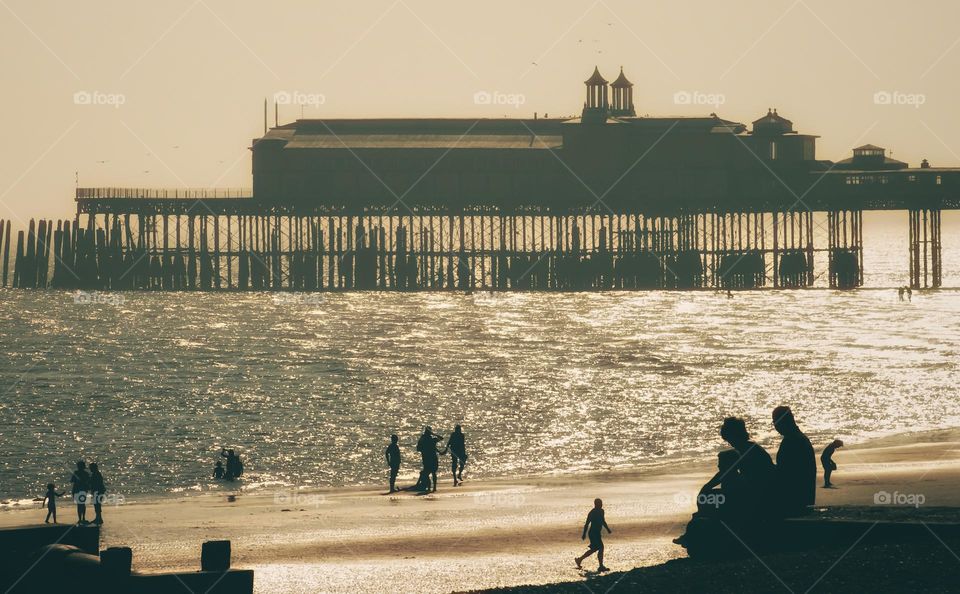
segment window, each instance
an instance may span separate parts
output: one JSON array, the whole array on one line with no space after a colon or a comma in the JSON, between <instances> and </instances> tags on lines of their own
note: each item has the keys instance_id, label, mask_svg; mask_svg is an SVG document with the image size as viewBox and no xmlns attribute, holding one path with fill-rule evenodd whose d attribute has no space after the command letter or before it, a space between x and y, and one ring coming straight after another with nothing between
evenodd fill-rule
<instances>
[{"instance_id":1,"label":"window","mask_svg":"<svg viewBox=\"0 0 960 594\"><path fill-rule=\"evenodd\" d=\"M771 141L770 143L769 152L769 158L772 160L777 160L777 145L775 141Z\"/></svg>"},{"instance_id":2,"label":"window","mask_svg":"<svg viewBox=\"0 0 960 594\"><path fill-rule=\"evenodd\" d=\"M942 176L938 175L937 177L936 175L936 185L942 185Z\"/></svg>"},{"instance_id":3,"label":"window","mask_svg":"<svg viewBox=\"0 0 960 594\"><path fill-rule=\"evenodd\" d=\"M916 182L916 176L914 175L909 175L908 177L908 181L912 183L912 182Z\"/></svg>"}]
</instances>

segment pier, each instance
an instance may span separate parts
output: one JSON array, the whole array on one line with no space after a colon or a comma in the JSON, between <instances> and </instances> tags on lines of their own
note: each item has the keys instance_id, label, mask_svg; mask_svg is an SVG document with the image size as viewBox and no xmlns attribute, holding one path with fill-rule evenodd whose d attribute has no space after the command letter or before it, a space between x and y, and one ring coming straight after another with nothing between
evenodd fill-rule
<instances>
[{"instance_id":1,"label":"pier","mask_svg":"<svg viewBox=\"0 0 960 594\"><path fill-rule=\"evenodd\" d=\"M593 290L805 288L817 282L815 265L825 266L830 288L853 289L863 284L863 211L907 210L910 245L903 262L913 288L939 288L942 284L941 212L960 207L960 168L909 167L872 144L856 148L851 159L836 162L816 160L816 136L796 133L791 122L772 109L749 126L717 117L636 117L631 84L623 73L610 85L596 69L587 82L582 117L514 119L301 120L267 129L252 145L254 183L251 189L203 189L77 188L75 219L31 221L13 237L10 221L0 222L0 247L3 251L2 286L20 288L297 291L412 290Z\"/></svg>"}]
</instances>

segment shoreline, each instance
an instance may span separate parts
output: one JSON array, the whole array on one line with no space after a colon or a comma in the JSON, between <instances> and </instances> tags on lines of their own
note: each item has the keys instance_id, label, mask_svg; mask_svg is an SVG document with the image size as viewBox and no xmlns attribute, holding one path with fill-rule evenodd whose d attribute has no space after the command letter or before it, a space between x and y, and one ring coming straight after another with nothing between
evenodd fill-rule
<instances>
[{"instance_id":1,"label":"shoreline","mask_svg":"<svg viewBox=\"0 0 960 594\"><path fill-rule=\"evenodd\" d=\"M374 591L387 580L402 589L442 593L583 580L571 561L583 548L579 532L594 497L603 497L613 534L608 537L607 565L616 571L661 565L686 554L670 540L679 534L694 508L693 495L714 470L714 459L707 458L649 468L568 475L484 480L453 489L448 474L440 474L439 492L422 496L409 491L387 496L384 488L307 489L241 493L208 493L105 507L101 546L132 546L135 571L192 570L198 568L200 544L206 540L231 539L234 567L256 570L257 592ZM924 494L924 506L960 506L960 495L954 487L960 480L960 428L895 434L839 449L836 458L839 468L833 478L839 489L818 489L818 506L872 506L877 491ZM43 512L38 506L0 512L0 527L24 526L42 522ZM75 518L74 507L62 503L58 512L62 522ZM909 517L912 510L897 507ZM432 576L426 584L418 576ZM594 558L584 565L593 568Z\"/></svg>"},{"instance_id":2,"label":"shoreline","mask_svg":"<svg viewBox=\"0 0 960 594\"><path fill-rule=\"evenodd\" d=\"M675 458L667 458L643 465L619 466L603 470L582 470L560 471L527 475L513 478L505 475L496 475L476 480L468 479L468 483L489 486L558 481L565 483L575 479L609 481L625 480L649 475L682 474L707 470L712 473L714 460L711 454L703 454L700 458L686 453ZM243 482L233 483L213 483L213 488L156 494L138 494L131 497L124 496L124 505L134 505L138 506L193 501L211 497L243 496L248 497L271 495L280 492L294 492L300 494L332 495L336 494L355 495L369 495L383 489L386 483L385 479L383 483L362 483L340 486L312 486L308 487L287 485L267 486L245 486ZM942 427L937 428L868 436L861 442L845 446L840 452L901 446L920 440L926 442L938 442L950 440L955 432L960 432L960 427ZM0 526L5 525L1 520L4 514L35 509L41 499L36 497L31 499L0 498ZM766 449L772 456L776 456L774 444ZM404 482L416 481L412 471L407 471L411 473ZM443 463L440 476L445 476ZM818 457L818 473L822 471ZM717 451L723 447L718 441Z\"/></svg>"}]
</instances>

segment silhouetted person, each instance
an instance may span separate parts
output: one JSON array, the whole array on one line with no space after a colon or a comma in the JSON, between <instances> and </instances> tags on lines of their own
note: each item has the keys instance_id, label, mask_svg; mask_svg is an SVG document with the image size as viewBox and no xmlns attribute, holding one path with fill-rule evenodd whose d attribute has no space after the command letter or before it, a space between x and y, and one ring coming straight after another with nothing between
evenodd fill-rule
<instances>
[{"instance_id":1,"label":"silhouetted person","mask_svg":"<svg viewBox=\"0 0 960 594\"><path fill-rule=\"evenodd\" d=\"M77 468L73 472L71 476L71 493L77 506L78 524L88 524L85 516L86 512L86 505L90 484L90 477L85 464L82 460L77 462Z\"/></svg>"},{"instance_id":2,"label":"silhouetted person","mask_svg":"<svg viewBox=\"0 0 960 594\"><path fill-rule=\"evenodd\" d=\"M48 511L45 519L45 523L49 523L51 516L55 525L57 521L56 498L65 496L65 491L58 493L56 492L54 483L49 483L47 486L47 490L41 505L47 504L46 505Z\"/></svg>"},{"instance_id":3,"label":"silhouetted person","mask_svg":"<svg viewBox=\"0 0 960 594\"><path fill-rule=\"evenodd\" d=\"M898 298L900 302L904 301L905 291L905 287L901 286L898 290Z\"/></svg>"},{"instance_id":4,"label":"silhouetted person","mask_svg":"<svg viewBox=\"0 0 960 594\"><path fill-rule=\"evenodd\" d=\"M225 473L224 467L222 461L218 460L215 464L213 475L214 479L219 480L224 479Z\"/></svg>"},{"instance_id":5,"label":"silhouetted person","mask_svg":"<svg viewBox=\"0 0 960 594\"><path fill-rule=\"evenodd\" d=\"M224 478L228 480L234 480L243 474L243 466L239 456L238 456L233 449L228 449L222 448L221 455L226 458L226 469Z\"/></svg>"},{"instance_id":6,"label":"silhouetted person","mask_svg":"<svg viewBox=\"0 0 960 594\"><path fill-rule=\"evenodd\" d=\"M386 448L385 453L386 462L390 469L389 481L390 493L397 491L395 484L401 463L401 453L398 444L398 436L391 434L391 444Z\"/></svg>"},{"instance_id":7,"label":"silhouetted person","mask_svg":"<svg viewBox=\"0 0 960 594\"><path fill-rule=\"evenodd\" d=\"M599 572L610 571L603 563L604 551L604 544L602 540L602 529L606 529L608 533L613 533L605 521L605 515L602 506L602 500L598 498L594 500L594 508L589 512L583 529L582 540L586 539L589 533L589 549L582 555L575 558L576 565L579 570L583 567L581 565L584 560L595 552L598 554Z\"/></svg>"},{"instance_id":8,"label":"silhouetted person","mask_svg":"<svg viewBox=\"0 0 960 594\"><path fill-rule=\"evenodd\" d=\"M908 302L912 302L912 288L908 286L905 287L908 300Z\"/></svg>"},{"instance_id":9,"label":"silhouetted person","mask_svg":"<svg viewBox=\"0 0 960 594\"><path fill-rule=\"evenodd\" d=\"M729 417L723 420L720 430L720 437L734 449L721 451L718 455L718 471L701 489L697 497L698 510L688 524L685 533L673 542L686 546L689 535L695 532L698 524L703 518L719 516L729 521L757 524L762 523L772 515L771 500L776 491L776 469L770 456L761 446L751 440L743 418Z\"/></svg>"},{"instance_id":10,"label":"silhouetted person","mask_svg":"<svg viewBox=\"0 0 960 594\"><path fill-rule=\"evenodd\" d=\"M449 437L447 443L447 449L451 456L451 469L454 479L454 487L463 482L462 475L467 459L467 455L465 449L465 436L462 430L461 425L457 424L454 429L454 431Z\"/></svg>"},{"instance_id":11,"label":"silhouetted person","mask_svg":"<svg viewBox=\"0 0 960 594\"><path fill-rule=\"evenodd\" d=\"M781 512L787 516L805 514L815 502L816 490L816 462L814 450L810 441L797 425L792 412L788 406L777 406L772 413L774 427L783 437L776 458L778 493Z\"/></svg>"},{"instance_id":12,"label":"silhouetted person","mask_svg":"<svg viewBox=\"0 0 960 594\"><path fill-rule=\"evenodd\" d=\"M741 457L739 452L735 448L718 452L718 471L709 481L702 486L698 494L698 515L713 515L721 513L732 514L742 511L744 494L742 489L744 483L736 467ZM716 505L712 502L721 502Z\"/></svg>"},{"instance_id":13,"label":"silhouetted person","mask_svg":"<svg viewBox=\"0 0 960 594\"><path fill-rule=\"evenodd\" d=\"M91 476L90 481L90 492L95 512L94 524L103 524L102 513L102 505L106 490L105 484L103 476L99 470L97 462L90 465Z\"/></svg>"},{"instance_id":14,"label":"silhouetted person","mask_svg":"<svg viewBox=\"0 0 960 594\"><path fill-rule=\"evenodd\" d=\"M436 491L437 481L437 473L439 465L437 444L443 438L433 434L431 427L427 426L417 443L417 449L421 454L423 467L421 472L420 485L421 490L428 491Z\"/></svg>"},{"instance_id":15,"label":"silhouetted person","mask_svg":"<svg viewBox=\"0 0 960 594\"><path fill-rule=\"evenodd\" d=\"M821 461L824 471L824 488L829 488L833 486L830 480L831 475L833 471L837 470L837 464L831 459L836 449L843 447L844 443L840 440L834 440L825 448L821 454Z\"/></svg>"}]
</instances>

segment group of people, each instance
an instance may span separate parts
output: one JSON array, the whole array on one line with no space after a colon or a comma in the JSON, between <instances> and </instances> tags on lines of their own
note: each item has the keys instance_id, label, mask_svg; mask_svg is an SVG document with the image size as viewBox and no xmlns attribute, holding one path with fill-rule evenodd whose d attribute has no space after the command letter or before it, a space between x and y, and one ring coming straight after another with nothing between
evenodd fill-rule
<instances>
[{"instance_id":1,"label":"group of people","mask_svg":"<svg viewBox=\"0 0 960 594\"><path fill-rule=\"evenodd\" d=\"M758 524L772 518L794 517L808 513L816 500L816 461L814 449L809 439L799 427L790 408L786 406L777 406L772 413L773 426L782 438L775 461L762 446L751 440L743 419L735 417L725 418L719 434L733 449L721 451L718 456L718 471L701 489L697 499L698 509L688 526L687 533L674 541L684 545L699 519L717 517L731 521ZM835 440L822 451L821 459L825 472L825 487L831 487L830 474L838 468L832 458L834 452L844 444L841 440Z\"/></svg>"},{"instance_id":2,"label":"group of people","mask_svg":"<svg viewBox=\"0 0 960 594\"><path fill-rule=\"evenodd\" d=\"M439 457L448 453L451 457L451 470L455 486L461 485L463 481L463 474L467 460L465 437L461 425L457 424L447 439L445 447L441 450L438 444L445 439L442 435L434 434L430 426L426 426L417 443L416 449L421 455L421 470L417 484L409 489L422 492L431 492L437 490L437 473L439 469ZM396 488L396 480L401 464L401 454L399 446L399 437L394 434L391 438L391 442L385 451L385 459L390 470L389 479L389 494L400 490Z\"/></svg>"},{"instance_id":3,"label":"group of people","mask_svg":"<svg viewBox=\"0 0 960 594\"><path fill-rule=\"evenodd\" d=\"M226 458L226 465L219 459L215 464L213 476L217 480L226 480L231 481L240 477L243 473L243 464L239 455L232 449L221 448L221 457Z\"/></svg>"},{"instance_id":4,"label":"group of people","mask_svg":"<svg viewBox=\"0 0 960 594\"><path fill-rule=\"evenodd\" d=\"M95 512L94 524L103 524L102 506L106 492L105 482L97 463L91 463L88 471L85 461L79 460L71 476L71 495L77 507L78 525L86 525L92 523L86 519L86 509L88 502L93 504ZM55 525L57 521L57 512L56 499L66 495L65 491L57 492L55 483L48 483L46 492L40 504L48 509L44 523L49 523L51 519Z\"/></svg>"}]
</instances>

